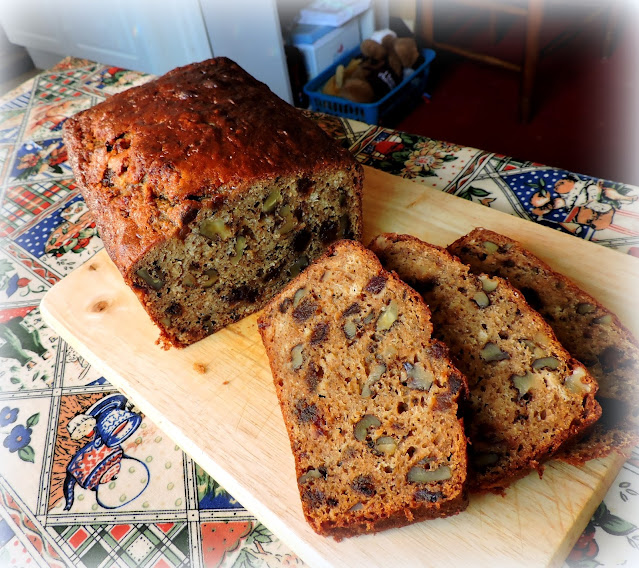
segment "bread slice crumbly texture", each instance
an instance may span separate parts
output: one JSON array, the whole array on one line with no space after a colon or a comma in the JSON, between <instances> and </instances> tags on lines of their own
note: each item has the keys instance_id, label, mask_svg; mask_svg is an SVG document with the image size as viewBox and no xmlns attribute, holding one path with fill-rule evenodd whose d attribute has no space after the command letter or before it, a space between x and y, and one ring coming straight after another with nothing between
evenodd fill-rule
<instances>
[{"instance_id":1,"label":"bread slice crumbly texture","mask_svg":"<svg viewBox=\"0 0 639 568\"><path fill-rule=\"evenodd\" d=\"M466 507L467 444L462 419L458 417L459 404L466 391L466 379L450 362L445 345L431 338L430 314L420 297L393 274L384 271L376 257L359 243L343 240L331 246L326 254L296 278L266 306L257 323L267 352L282 413L291 444L303 511L310 526L319 534L342 538L458 513Z\"/></svg>"},{"instance_id":2,"label":"bread slice crumbly texture","mask_svg":"<svg viewBox=\"0 0 639 568\"><path fill-rule=\"evenodd\" d=\"M601 410L595 399L597 384L584 367L562 347L547 324L525 301L522 295L503 279L473 274L468 267L442 248L429 244L409 235L383 234L374 239L371 247L387 270L393 270L422 295L432 314L434 336L448 344L452 360L468 378L470 393L465 418L469 441L470 490L500 492L516 479L539 467L567 442L579 435L599 418Z\"/></svg>"},{"instance_id":3,"label":"bread slice crumbly texture","mask_svg":"<svg viewBox=\"0 0 639 568\"><path fill-rule=\"evenodd\" d=\"M482 228L477 228L448 246L448 250L470 266L473 271L501 276L522 292L529 304L542 315L566 349L587 367L599 384L598 399L603 409L602 418L590 434L561 454L563 458L574 463L607 455L614 450L624 453L631 447L639 443L639 344L630 331L623 325L615 314L565 276L559 273L516 241L504 235Z\"/></svg>"},{"instance_id":4,"label":"bread slice crumbly texture","mask_svg":"<svg viewBox=\"0 0 639 568\"><path fill-rule=\"evenodd\" d=\"M300 111L286 103L229 59L217 58L175 69L159 78L111 97L103 102L68 119L64 126L64 139L78 186L94 217L107 252L161 332L161 343L184 347L259 309L287 282L339 238L360 238L363 170L360 164Z\"/></svg>"}]
</instances>

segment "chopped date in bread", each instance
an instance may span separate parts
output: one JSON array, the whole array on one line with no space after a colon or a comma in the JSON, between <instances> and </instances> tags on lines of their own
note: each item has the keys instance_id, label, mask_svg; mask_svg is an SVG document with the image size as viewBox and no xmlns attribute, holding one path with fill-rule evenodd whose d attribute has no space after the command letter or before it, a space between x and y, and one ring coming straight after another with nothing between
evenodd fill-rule
<instances>
[{"instance_id":1,"label":"chopped date in bread","mask_svg":"<svg viewBox=\"0 0 639 568\"><path fill-rule=\"evenodd\" d=\"M329 251L279 293L266 307L259 319L259 328L269 359L277 392L295 460L296 473L305 518L316 532L341 538L459 512L466 506L466 440L459 412L467 388L464 376L450 363L446 347L432 338L428 310L418 295L395 276L384 271L375 256L355 241L338 241Z\"/></svg>"},{"instance_id":2,"label":"chopped date in bread","mask_svg":"<svg viewBox=\"0 0 639 568\"><path fill-rule=\"evenodd\" d=\"M432 312L433 335L448 345L453 362L467 376L470 390L466 418L467 431L471 444L469 448L471 490L500 492L514 480L537 468L566 442L581 434L599 418L600 409L594 397L598 385L584 367L561 346L544 320L526 304L521 294L500 278L472 274L469 268L442 248L430 245L408 235L384 234L373 240L371 247L387 270L392 270L421 293Z\"/></svg>"}]
</instances>

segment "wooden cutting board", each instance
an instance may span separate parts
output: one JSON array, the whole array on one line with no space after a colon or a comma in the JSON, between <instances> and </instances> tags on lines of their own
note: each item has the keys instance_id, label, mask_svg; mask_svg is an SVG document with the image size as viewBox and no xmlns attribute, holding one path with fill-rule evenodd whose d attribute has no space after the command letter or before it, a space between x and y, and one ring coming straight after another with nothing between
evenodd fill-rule
<instances>
[{"instance_id":1,"label":"wooden cutting board","mask_svg":"<svg viewBox=\"0 0 639 568\"><path fill-rule=\"evenodd\" d=\"M505 496L473 496L468 510L456 516L338 542L317 536L303 520L291 451L273 386L267 359L256 326L256 316L249 317L186 349L165 351L154 344L158 333L104 251L56 284L42 301L41 310L47 322L111 382L120 389L223 486L311 566L363 567L412 566L558 566L562 563L621 468L624 460L618 456L592 461L579 468L556 462L549 463L541 480L534 473L512 485ZM479 225L513 236L582 285L612 310L639 336L639 263L637 259L429 188L367 167L364 195L365 243L381 231L406 232L443 246ZM205 365L204 374L195 369L197 363Z\"/></svg>"}]
</instances>

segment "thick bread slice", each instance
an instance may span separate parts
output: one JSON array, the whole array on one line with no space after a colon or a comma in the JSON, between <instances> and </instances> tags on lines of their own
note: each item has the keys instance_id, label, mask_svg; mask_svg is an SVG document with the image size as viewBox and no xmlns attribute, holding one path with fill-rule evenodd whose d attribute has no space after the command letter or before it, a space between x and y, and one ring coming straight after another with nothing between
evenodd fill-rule
<instances>
[{"instance_id":1,"label":"thick bread slice","mask_svg":"<svg viewBox=\"0 0 639 568\"><path fill-rule=\"evenodd\" d=\"M466 507L466 441L462 421L458 416L458 401L466 391L466 380L448 359L446 346L431 338L430 314L420 297L394 274L385 272L376 257L356 241L339 241L284 289L267 306L259 319L259 329L267 352L292 449L304 515L315 532L341 538L407 524L416 521L458 513Z\"/></svg>"},{"instance_id":2,"label":"thick bread slice","mask_svg":"<svg viewBox=\"0 0 639 568\"><path fill-rule=\"evenodd\" d=\"M450 245L448 250L470 266L472 271L502 276L523 293L529 304L538 311L552 328L559 340L573 356L584 364L599 383L598 399L603 409L602 418L593 431L580 442L561 455L569 461L579 462L609 454L612 450L623 451L639 443L639 343L611 311L565 276L557 272L513 239L483 228L477 228Z\"/></svg>"},{"instance_id":3,"label":"thick bread slice","mask_svg":"<svg viewBox=\"0 0 639 568\"><path fill-rule=\"evenodd\" d=\"M470 392L466 424L470 442L469 455L471 490L501 491L512 481L537 468L564 444L579 435L599 418L601 410L595 399L597 384L584 367L563 348L541 316L529 307L521 294L502 279L474 275L469 268L445 250L408 235L385 234L377 237L370 246L387 270L393 270L420 293L431 310L435 337L447 343L453 361L468 378Z\"/></svg>"}]
</instances>

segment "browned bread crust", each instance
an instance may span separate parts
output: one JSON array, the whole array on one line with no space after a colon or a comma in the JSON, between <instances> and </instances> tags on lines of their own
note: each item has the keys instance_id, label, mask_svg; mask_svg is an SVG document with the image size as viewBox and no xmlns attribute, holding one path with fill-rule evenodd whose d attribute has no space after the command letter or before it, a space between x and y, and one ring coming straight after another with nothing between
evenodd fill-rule
<instances>
[{"instance_id":1,"label":"browned bread crust","mask_svg":"<svg viewBox=\"0 0 639 568\"><path fill-rule=\"evenodd\" d=\"M466 508L466 439L457 407L466 390L466 380L450 362L445 345L431 338L430 313L419 296L393 274L385 272L376 257L356 241L340 241L271 300L259 318L259 329L266 349L293 453L303 512L314 531L338 539L456 513Z\"/></svg>"},{"instance_id":2,"label":"browned bread crust","mask_svg":"<svg viewBox=\"0 0 639 568\"><path fill-rule=\"evenodd\" d=\"M361 193L363 170L354 158L295 108L287 104L233 62L223 57L180 67L155 80L116 95L66 121L63 134L70 161L84 199L92 211L108 253L161 331L163 340L177 346L185 346L258 309L294 274L324 251L328 243L340 237L359 238L361 231Z\"/></svg>"},{"instance_id":3,"label":"browned bread crust","mask_svg":"<svg viewBox=\"0 0 639 568\"><path fill-rule=\"evenodd\" d=\"M384 234L373 240L371 247L387 270L393 270L421 294L432 313L433 335L447 344L453 361L468 378L470 393L467 406L466 427L470 442L469 455L471 490L500 492L514 480L537 468L570 440L580 435L599 418L601 410L595 399L597 384L584 367L563 348L541 316L529 307L522 295L504 280L471 273L469 267L445 250L408 235Z\"/></svg>"},{"instance_id":4,"label":"browned bread crust","mask_svg":"<svg viewBox=\"0 0 639 568\"><path fill-rule=\"evenodd\" d=\"M566 349L587 367L599 384L598 398L603 408L602 419L590 434L579 443L562 453L562 457L575 463L609 454L613 450L621 451L639 443L639 344L630 332L611 311L565 276L557 272L514 240L504 235L482 228L477 228L449 245L448 250L470 266L473 271L502 276L521 291L529 303L544 317Z\"/></svg>"}]
</instances>

